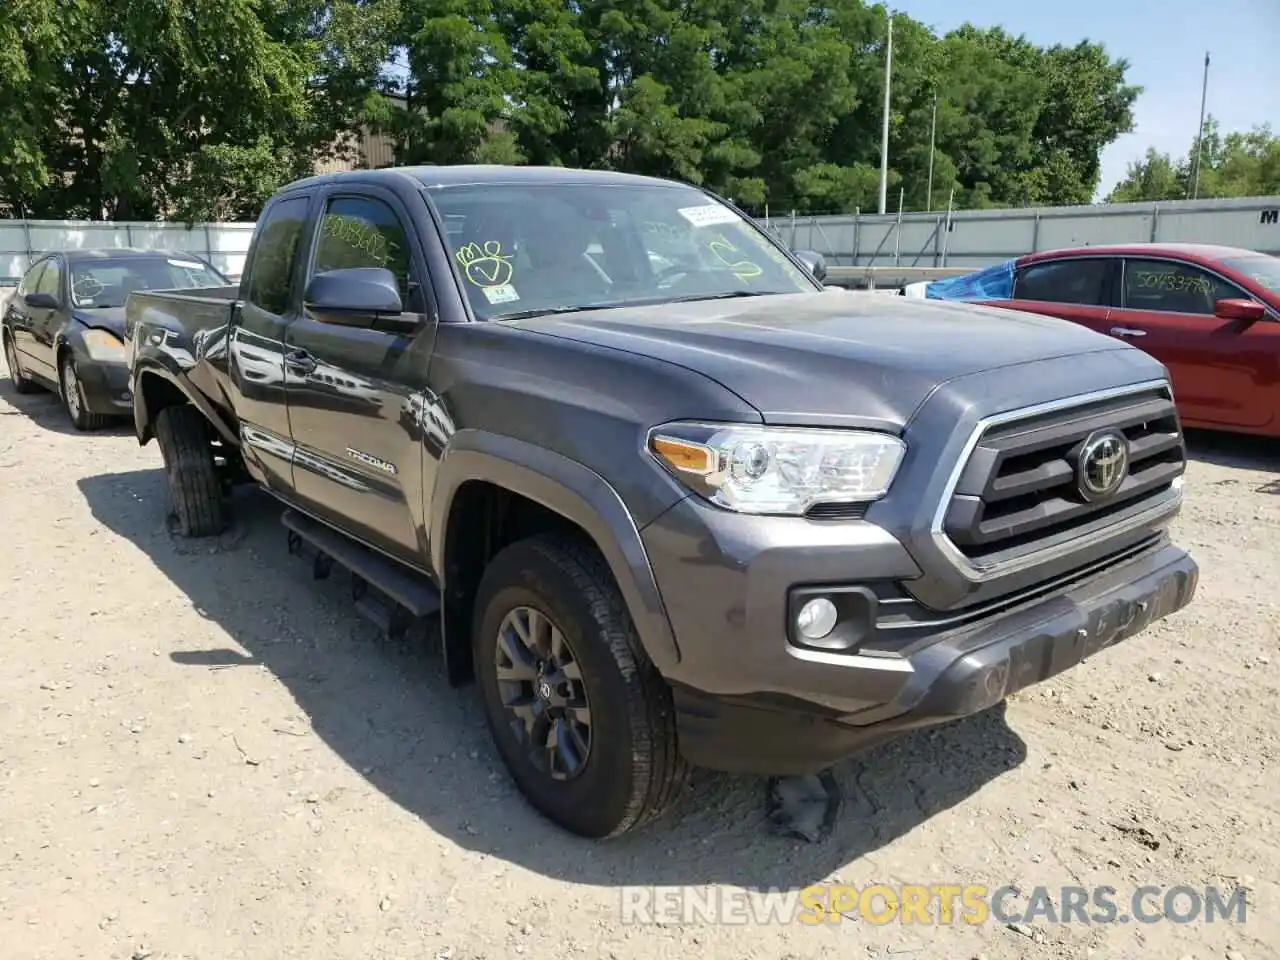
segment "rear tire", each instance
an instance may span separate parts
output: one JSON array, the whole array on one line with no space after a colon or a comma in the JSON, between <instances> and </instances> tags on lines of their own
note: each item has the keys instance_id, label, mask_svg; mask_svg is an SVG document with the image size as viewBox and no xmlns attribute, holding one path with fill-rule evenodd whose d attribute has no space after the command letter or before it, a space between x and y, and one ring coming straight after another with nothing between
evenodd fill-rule
<instances>
[{"instance_id":1,"label":"rear tire","mask_svg":"<svg viewBox=\"0 0 1280 960\"><path fill-rule=\"evenodd\" d=\"M181 536L191 538L218 535L227 527L227 513L222 489L213 458L208 427L202 414L193 406L181 404L164 408L156 418L155 435L163 457L168 488L170 513L177 531Z\"/></svg>"},{"instance_id":2,"label":"rear tire","mask_svg":"<svg viewBox=\"0 0 1280 960\"><path fill-rule=\"evenodd\" d=\"M11 383L15 392L19 394L33 394L38 389L37 385L23 375L18 364L18 358L12 338L6 334L4 338L4 353Z\"/></svg>"},{"instance_id":3,"label":"rear tire","mask_svg":"<svg viewBox=\"0 0 1280 960\"><path fill-rule=\"evenodd\" d=\"M60 360L59 369L60 394L72 425L79 431L90 431L100 429L108 424L112 420L109 416L87 412L83 385L80 381L76 369L74 356L68 348Z\"/></svg>"},{"instance_id":4,"label":"rear tire","mask_svg":"<svg viewBox=\"0 0 1280 960\"><path fill-rule=\"evenodd\" d=\"M616 837L659 818L670 807L687 780L689 768L678 752L675 717L670 689L646 655L613 578L600 555L590 547L564 536L538 536L509 545L490 562L479 586L473 623L475 665L488 725L506 768L531 805L550 820L577 835L595 839ZM537 748L544 742L557 742L554 736L526 733L525 721L511 709L511 702L532 704L544 677L551 678L556 689L574 690L577 708L556 708L545 687L542 703L547 716L564 718L566 709L589 719L586 727L575 720L573 733L557 726L561 740L571 740L580 766L568 772L561 753ZM553 626L560 634L541 648L558 645L568 652L569 670L550 665L566 659L535 655L537 680L513 682L511 644L528 632L529 616L544 618L543 636L550 638ZM571 683L555 684L556 676L572 678ZM499 659L506 682L499 683Z\"/></svg>"}]
</instances>

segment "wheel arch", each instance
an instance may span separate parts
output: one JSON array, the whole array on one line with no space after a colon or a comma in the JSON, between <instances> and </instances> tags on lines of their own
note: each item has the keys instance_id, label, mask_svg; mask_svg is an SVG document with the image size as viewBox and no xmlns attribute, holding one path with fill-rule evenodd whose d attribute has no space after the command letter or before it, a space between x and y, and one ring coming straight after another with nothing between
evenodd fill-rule
<instances>
[{"instance_id":1,"label":"wheel arch","mask_svg":"<svg viewBox=\"0 0 1280 960\"><path fill-rule=\"evenodd\" d=\"M431 497L429 520L431 563L442 589L444 655L451 684L471 678L470 639L475 591L489 557L514 538L554 529L578 535L601 554L614 579L649 658L660 671L679 662L679 650L634 518L612 486L588 467L545 448L508 437L480 431L462 431L454 435L440 463Z\"/></svg>"},{"instance_id":2,"label":"wheel arch","mask_svg":"<svg viewBox=\"0 0 1280 960\"><path fill-rule=\"evenodd\" d=\"M154 436L155 419L165 407L181 403L190 403L198 409L223 440L234 447L239 447L239 440L208 400L183 376L155 363L143 363L133 369L133 412L136 434L140 443L145 444Z\"/></svg>"}]
</instances>

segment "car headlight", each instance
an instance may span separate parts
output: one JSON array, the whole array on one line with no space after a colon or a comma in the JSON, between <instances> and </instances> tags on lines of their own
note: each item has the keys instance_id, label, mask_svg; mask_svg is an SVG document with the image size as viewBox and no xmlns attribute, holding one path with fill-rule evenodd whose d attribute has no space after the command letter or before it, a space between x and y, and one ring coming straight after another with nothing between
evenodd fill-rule
<instances>
[{"instance_id":1,"label":"car headlight","mask_svg":"<svg viewBox=\"0 0 1280 960\"><path fill-rule=\"evenodd\" d=\"M685 485L717 505L740 513L802 515L815 504L856 503L877 500L886 494L905 454L905 445L897 436L863 431L720 424L673 423L650 430L648 445L651 454Z\"/></svg>"},{"instance_id":2,"label":"car headlight","mask_svg":"<svg viewBox=\"0 0 1280 960\"><path fill-rule=\"evenodd\" d=\"M89 356L96 361L112 361L123 362L126 358L124 344L110 332L99 329L89 329L84 333L82 338Z\"/></svg>"}]
</instances>

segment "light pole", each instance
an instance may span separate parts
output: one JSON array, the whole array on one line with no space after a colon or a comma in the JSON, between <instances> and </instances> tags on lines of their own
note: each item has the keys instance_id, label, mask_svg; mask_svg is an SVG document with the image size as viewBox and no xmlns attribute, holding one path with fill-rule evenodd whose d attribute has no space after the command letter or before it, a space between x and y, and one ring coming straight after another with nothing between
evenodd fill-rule
<instances>
[{"instance_id":1,"label":"light pole","mask_svg":"<svg viewBox=\"0 0 1280 960\"><path fill-rule=\"evenodd\" d=\"M1198 192L1198 183L1202 161L1205 114L1207 95L1207 85L1210 60L1210 52L1206 51L1204 62L1204 72L1202 84L1202 96L1199 125L1196 141L1196 156L1192 187L1191 198L1196 199Z\"/></svg>"},{"instance_id":2,"label":"light pole","mask_svg":"<svg viewBox=\"0 0 1280 960\"><path fill-rule=\"evenodd\" d=\"M892 61L892 25L893 21L892 14L889 14L887 40L885 72L885 82L881 154L881 173L879 189L879 214L886 214L887 206L888 150L889 145L891 77Z\"/></svg>"},{"instance_id":3,"label":"light pole","mask_svg":"<svg viewBox=\"0 0 1280 960\"><path fill-rule=\"evenodd\" d=\"M926 212L931 212L931 204L936 137L937 105L937 93L935 89L933 96L929 161L928 166L928 174Z\"/></svg>"}]
</instances>

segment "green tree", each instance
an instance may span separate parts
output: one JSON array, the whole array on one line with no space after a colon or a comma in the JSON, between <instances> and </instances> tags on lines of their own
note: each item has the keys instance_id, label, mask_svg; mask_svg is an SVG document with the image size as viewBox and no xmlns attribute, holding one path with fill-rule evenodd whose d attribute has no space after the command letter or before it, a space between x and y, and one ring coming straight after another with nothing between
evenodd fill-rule
<instances>
[{"instance_id":1,"label":"green tree","mask_svg":"<svg viewBox=\"0 0 1280 960\"><path fill-rule=\"evenodd\" d=\"M21 0L0 16L0 27L23 37L18 47L4 42L5 56L18 63L22 94L33 104L15 119L23 135L12 149L20 162L0 164L0 182L10 199L34 214L53 217L144 219L175 215L182 218L254 217L266 196L285 180L308 172L361 117L385 53L392 0L58 0L52 13L43 0Z\"/></svg>"},{"instance_id":2,"label":"green tree","mask_svg":"<svg viewBox=\"0 0 1280 960\"><path fill-rule=\"evenodd\" d=\"M431 162L440 163L474 162L490 137L502 133L511 109L509 94L515 85L511 51L498 25L499 0L403 0L394 39L404 51L411 75L406 85L406 110L397 113L392 130L400 144L398 159L403 163Z\"/></svg>"},{"instance_id":3,"label":"green tree","mask_svg":"<svg viewBox=\"0 0 1280 960\"><path fill-rule=\"evenodd\" d=\"M51 0L10 0L0 6L0 131L0 202L7 201L19 215L26 211L33 197L50 184L51 174L45 152L49 128L53 121L52 108L57 101L56 70L60 39L55 23L56 8Z\"/></svg>"},{"instance_id":4,"label":"green tree","mask_svg":"<svg viewBox=\"0 0 1280 960\"><path fill-rule=\"evenodd\" d=\"M1186 155L1177 159L1149 147L1143 159L1129 164L1126 175L1109 194L1107 202L1124 202L1178 200L1191 197L1193 190L1198 198L1269 196L1280 194L1280 138L1266 124L1245 132L1233 132L1223 136L1215 119L1211 116L1206 119L1198 162L1201 169L1196 179L1197 143L1193 140Z\"/></svg>"},{"instance_id":5,"label":"green tree","mask_svg":"<svg viewBox=\"0 0 1280 960\"><path fill-rule=\"evenodd\" d=\"M647 0L11 0L0 11L0 201L51 217L249 217L282 181L311 172L316 161L339 151L362 122L392 135L399 163L522 162L631 170L703 184L755 210L818 212L874 208L879 192L887 7L859 0ZM1132 125L1131 108L1139 90L1126 82L1127 65L1090 41L1044 48L1002 30L964 26L943 36L909 17L896 14L889 128L889 207L940 208L953 190L957 207L1086 202L1096 188L1101 150ZM1228 192L1267 182L1275 163L1269 133L1208 141L1203 178L1208 188ZM936 105L936 150L929 150ZM398 66L384 73L389 54Z\"/></svg>"}]
</instances>

